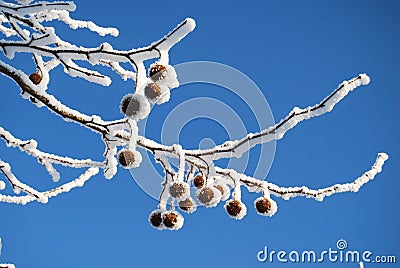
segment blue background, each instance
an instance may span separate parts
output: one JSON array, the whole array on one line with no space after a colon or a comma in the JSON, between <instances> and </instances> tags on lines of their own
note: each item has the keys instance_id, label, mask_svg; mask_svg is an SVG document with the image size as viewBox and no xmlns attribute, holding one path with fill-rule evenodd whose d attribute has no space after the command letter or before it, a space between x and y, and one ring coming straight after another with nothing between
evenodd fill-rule
<instances>
[{"instance_id":1,"label":"blue background","mask_svg":"<svg viewBox=\"0 0 400 268\"><path fill-rule=\"evenodd\" d=\"M398 206L399 202L399 135L398 114L400 62L399 1L393 1L196 1L76 1L77 11L73 13L73 18L90 19L101 25L118 27L121 32L119 38L105 37L117 49L127 49L146 45L164 35L186 17L193 17L197 23L197 29L171 50L171 64L197 60L215 61L229 65L247 74L263 91L277 120L282 118L295 106L305 107L317 103L330 93L340 82L366 72L372 79L370 84L353 92L329 114L303 123L287 134L277 145L276 156L268 179L283 186L305 185L314 188L352 181L368 169L379 151L387 152L390 158L381 174L357 193L346 193L327 198L323 203L303 198L286 201L277 198L278 212L272 219L256 215L251 202L259 196L243 190L243 199L248 208L248 215L241 221L232 220L225 214L222 204L212 209L201 208L194 214L187 216L184 227L179 232L158 231L149 225L146 218L158 203L140 189L127 171L120 169L111 182L98 175L84 187L50 200L47 205L32 203L25 206L0 203L0 235L4 241L0 262L14 262L18 268L41 267L240 267L357 267L357 264L298 264L258 263L256 253L267 245L271 250L311 250L320 251L335 248L337 239L346 239L351 250L370 250L376 255L400 255ZM72 123L67 123L44 108L38 109L20 97L18 87L6 77L1 77L0 96L0 124L21 139L37 138L40 149L71 156L101 160L103 145L99 136ZM59 67L54 72L49 92L66 104L83 112L100 114L106 119L120 118L118 106L120 98L132 89L132 82L123 83L116 75L110 88L104 88L65 76ZM12 163L15 174L24 181L43 190L54 186L47 174L34 160L15 149L8 149L0 141L1 159ZM192 139L198 141L205 137L224 137L209 131L212 121L200 120L187 127L188 136L182 135L182 143L190 148ZM73 32L60 24L56 24L64 38L80 45L97 46L103 40L85 30ZM170 107L193 94L199 94L198 87L173 90ZM30 73L35 69L29 57L17 56L14 64ZM61 168L63 182L79 174L76 170ZM397 267L398 264L367 264L366 267Z\"/></svg>"}]
</instances>

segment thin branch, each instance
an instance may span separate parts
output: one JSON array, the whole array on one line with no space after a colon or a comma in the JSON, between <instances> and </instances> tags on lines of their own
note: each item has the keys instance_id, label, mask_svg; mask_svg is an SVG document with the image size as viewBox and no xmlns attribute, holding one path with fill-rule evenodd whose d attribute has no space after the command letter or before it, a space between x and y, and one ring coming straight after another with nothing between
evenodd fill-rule
<instances>
[{"instance_id":1,"label":"thin branch","mask_svg":"<svg viewBox=\"0 0 400 268\"><path fill-rule=\"evenodd\" d=\"M88 167L103 167L105 163L94 161L90 159L82 159L82 160L65 157L60 156L44 152L37 149L37 143L35 140L31 140L23 141L15 137L9 132L4 129L5 128L0 127L0 138L3 139L8 147L18 147L21 151L33 156L39 160L47 160L55 164L59 164L64 166L77 168Z\"/></svg>"},{"instance_id":2,"label":"thin branch","mask_svg":"<svg viewBox=\"0 0 400 268\"><path fill-rule=\"evenodd\" d=\"M262 190L264 186L273 194L278 197L281 197L286 200L296 197L303 196L314 199L318 201L323 201L324 198L338 193L351 192L357 192L364 185L374 179L375 176L382 171L382 168L385 162L388 158L388 155L384 153L379 153L374 164L372 165L371 169L367 171L362 175L350 183L341 184L337 184L327 187L315 190L309 188L305 186L297 187L281 187L269 182L259 180L244 174L241 174L231 169L216 168L218 174L225 175L230 174L231 176L240 178L241 183L249 187L249 190L257 192Z\"/></svg>"},{"instance_id":3,"label":"thin branch","mask_svg":"<svg viewBox=\"0 0 400 268\"><path fill-rule=\"evenodd\" d=\"M28 195L42 203L47 203L48 199L41 193L29 186L19 181L12 172L9 164L5 162L0 159L0 170L7 180L9 181L13 188L15 192L19 192L22 191L28 194ZM2 197L0 194L0 199L1 201Z\"/></svg>"},{"instance_id":4,"label":"thin branch","mask_svg":"<svg viewBox=\"0 0 400 268\"><path fill-rule=\"evenodd\" d=\"M73 189L77 187L83 187L85 183L99 172L99 168L89 168L86 172L76 179L62 185L61 186L51 190L38 193L42 196L47 200L49 198L54 197L62 193L68 192ZM0 194L0 202L12 203L19 204L26 204L37 199L31 196L14 196L4 195Z\"/></svg>"}]
</instances>

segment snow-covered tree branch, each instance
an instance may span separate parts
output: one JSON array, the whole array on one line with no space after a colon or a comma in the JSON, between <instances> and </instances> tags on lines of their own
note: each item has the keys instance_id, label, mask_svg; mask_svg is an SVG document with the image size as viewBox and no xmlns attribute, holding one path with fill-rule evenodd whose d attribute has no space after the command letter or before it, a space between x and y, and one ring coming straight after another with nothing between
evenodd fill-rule
<instances>
[{"instance_id":1,"label":"snow-covered tree branch","mask_svg":"<svg viewBox=\"0 0 400 268\"><path fill-rule=\"evenodd\" d=\"M141 148L152 153L165 172L162 190L159 197L159 207L150 214L149 221L155 228L176 230L182 227L184 219L175 207L185 212L191 213L195 211L197 201L207 207L213 207L226 200L225 207L228 214L235 219L242 219L246 214L247 208L241 200L241 191L244 185L248 191L262 193L253 203L259 215L272 216L277 212L277 205L270 194L287 200L293 197L303 196L321 201L326 197L337 193L356 192L379 173L388 157L385 153L379 153L371 169L362 174L359 178L344 184L336 184L325 188L313 190L305 186L282 187L260 178L254 178L230 169L224 169L213 164L216 160L226 158L239 158L258 144L263 144L282 139L284 135L302 121L320 116L330 111L353 90L370 82L369 76L362 74L342 83L330 95L317 104L303 109L296 107L281 121L256 133L250 133L239 140L232 140L205 150L188 150L177 144L167 145L159 143L141 135L137 123L149 115L151 105L160 105L170 100L170 90L179 86L177 74L169 62L169 50L195 29L195 21L190 18L183 21L165 36L143 48L133 48L127 51L115 49L110 44L105 42L96 47L84 47L70 43L57 34L57 29L48 25L55 21L60 21L66 24L72 29L86 28L101 36L109 35L118 36L118 29L98 26L92 22L72 19L70 13L77 7L71 2L42 2L20 1L16 4L0 0L0 31L6 39L0 40L0 47L6 59L0 61L0 72L15 82L21 91L21 96L39 108L44 107L67 122L73 122L98 134L104 143L104 159L100 162L89 159L78 159L40 150L40 146L34 139L22 140L14 136L11 131L0 126L0 137L8 147L14 147L35 158L47 171L55 183L63 179L57 169L57 165L73 168L87 168L79 177L52 189L40 191L28 185L27 178L18 178L13 172L10 164L0 159L0 170L4 179L0 180L0 191L9 185L14 191L15 195L0 194L0 202L23 204L33 201L47 203L48 199L82 186L102 169L105 178L110 179L114 177L119 165L128 169L137 167L141 164L142 156L137 149ZM108 87L111 83L111 78L97 70L99 66L109 68L124 80L133 80L135 85L130 94L122 96L120 108L123 117L109 122L96 115L85 114L60 102L58 98L48 92L52 69L62 66L67 75L84 79ZM31 73L26 73L13 66L13 59L16 53L29 53L37 68ZM193 197L189 190L192 186L196 188L196 193ZM153 60L152 64L147 68L144 61ZM178 160L177 168L172 165L172 159Z\"/></svg>"}]
</instances>

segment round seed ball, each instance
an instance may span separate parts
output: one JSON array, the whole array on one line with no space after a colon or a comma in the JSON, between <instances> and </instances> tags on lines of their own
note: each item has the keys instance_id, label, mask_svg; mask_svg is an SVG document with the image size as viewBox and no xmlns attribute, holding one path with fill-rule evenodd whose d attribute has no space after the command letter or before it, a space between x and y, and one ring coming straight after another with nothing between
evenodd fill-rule
<instances>
[{"instance_id":1,"label":"round seed ball","mask_svg":"<svg viewBox=\"0 0 400 268\"><path fill-rule=\"evenodd\" d=\"M228 202L227 203L225 207L227 212L230 216L234 217L238 216L242 209L242 203L236 200L232 200Z\"/></svg>"},{"instance_id":2,"label":"round seed ball","mask_svg":"<svg viewBox=\"0 0 400 268\"><path fill-rule=\"evenodd\" d=\"M173 228L176 223L177 223L178 219L178 215L176 213L170 212L166 212L163 217L163 221L164 225L168 228Z\"/></svg>"},{"instance_id":3,"label":"round seed ball","mask_svg":"<svg viewBox=\"0 0 400 268\"><path fill-rule=\"evenodd\" d=\"M42 76L38 73L34 72L36 73L31 73L29 76L29 78L32 82L33 84L38 85L42 80Z\"/></svg>"},{"instance_id":4,"label":"round seed ball","mask_svg":"<svg viewBox=\"0 0 400 268\"><path fill-rule=\"evenodd\" d=\"M128 116L133 116L139 111L140 107L140 103L138 100L134 99L132 94L130 95L128 95L122 99L121 104L121 110L124 115L130 117Z\"/></svg>"},{"instance_id":5,"label":"round seed ball","mask_svg":"<svg viewBox=\"0 0 400 268\"><path fill-rule=\"evenodd\" d=\"M199 175L196 175L195 179L194 177L193 183L196 188L200 188L204 186L204 181L205 183L203 176L201 174L197 174Z\"/></svg>"},{"instance_id":6,"label":"round seed ball","mask_svg":"<svg viewBox=\"0 0 400 268\"><path fill-rule=\"evenodd\" d=\"M162 217L161 212L157 211L154 211L150 216L149 220L152 226L157 228L161 226L163 221L162 222Z\"/></svg>"},{"instance_id":7,"label":"round seed ball","mask_svg":"<svg viewBox=\"0 0 400 268\"><path fill-rule=\"evenodd\" d=\"M186 199L179 202L179 208L182 210L187 212L188 211L192 208L193 204L193 201L189 198Z\"/></svg>"},{"instance_id":8,"label":"round seed ball","mask_svg":"<svg viewBox=\"0 0 400 268\"><path fill-rule=\"evenodd\" d=\"M135 161L135 157L133 152L129 150L121 150L118 155L118 160L120 164L124 167L128 167L132 166Z\"/></svg>"},{"instance_id":9,"label":"round seed ball","mask_svg":"<svg viewBox=\"0 0 400 268\"><path fill-rule=\"evenodd\" d=\"M214 197L214 193L212 189L208 187L203 187L197 194L197 198L199 201L201 203L205 205L209 204L212 200Z\"/></svg>"},{"instance_id":10,"label":"round seed ball","mask_svg":"<svg viewBox=\"0 0 400 268\"><path fill-rule=\"evenodd\" d=\"M259 199L255 204L256 210L261 214L265 214L270 212L271 210L271 202L266 198L261 198L263 199Z\"/></svg>"},{"instance_id":11,"label":"round seed ball","mask_svg":"<svg viewBox=\"0 0 400 268\"><path fill-rule=\"evenodd\" d=\"M166 75L167 70L165 66L164 65L156 64L152 66L151 66L149 70L149 77L154 81L156 81L164 79Z\"/></svg>"},{"instance_id":12,"label":"round seed ball","mask_svg":"<svg viewBox=\"0 0 400 268\"><path fill-rule=\"evenodd\" d=\"M181 197L185 194L186 190L185 185L184 183L174 183L170 186L169 191L170 195L175 198L177 198Z\"/></svg>"},{"instance_id":13,"label":"round seed ball","mask_svg":"<svg viewBox=\"0 0 400 268\"><path fill-rule=\"evenodd\" d=\"M156 99L157 98L161 95L161 90L160 86L156 83L150 83L146 85L145 89L145 93L146 97L152 100Z\"/></svg>"}]
</instances>

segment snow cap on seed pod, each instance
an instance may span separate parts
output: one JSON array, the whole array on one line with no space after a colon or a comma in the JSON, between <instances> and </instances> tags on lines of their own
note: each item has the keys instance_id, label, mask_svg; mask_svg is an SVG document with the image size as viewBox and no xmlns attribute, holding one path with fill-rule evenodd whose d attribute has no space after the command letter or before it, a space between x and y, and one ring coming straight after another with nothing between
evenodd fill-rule
<instances>
[{"instance_id":1,"label":"snow cap on seed pod","mask_svg":"<svg viewBox=\"0 0 400 268\"><path fill-rule=\"evenodd\" d=\"M225 201L229 198L230 194L230 189L225 178L221 177L215 177L215 182L214 180L213 186L221 192L221 201Z\"/></svg>"},{"instance_id":2,"label":"snow cap on seed pod","mask_svg":"<svg viewBox=\"0 0 400 268\"><path fill-rule=\"evenodd\" d=\"M178 81L176 72L174 67L168 64L164 64L160 62L162 61L157 61L150 66L148 74L150 79L155 82L159 85L161 86L165 86L171 89L179 86L179 81Z\"/></svg>"},{"instance_id":3,"label":"snow cap on seed pod","mask_svg":"<svg viewBox=\"0 0 400 268\"><path fill-rule=\"evenodd\" d=\"M229 216L237 220L241 220L246 214L247 213L247 209L245 205L240 200L234 199L230 199L232 200L227 201L225 205L224 206Z\"/></svg>"}]
</instances>

